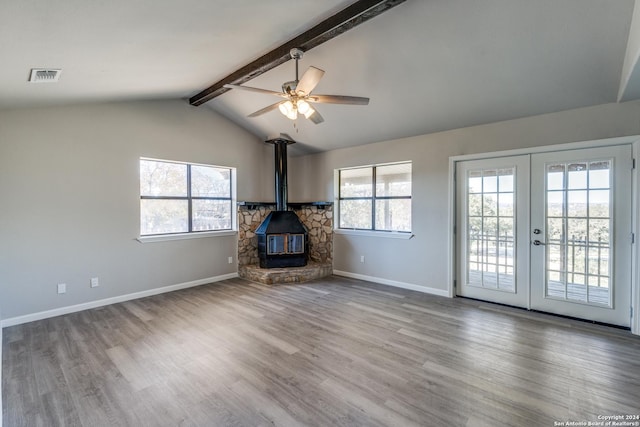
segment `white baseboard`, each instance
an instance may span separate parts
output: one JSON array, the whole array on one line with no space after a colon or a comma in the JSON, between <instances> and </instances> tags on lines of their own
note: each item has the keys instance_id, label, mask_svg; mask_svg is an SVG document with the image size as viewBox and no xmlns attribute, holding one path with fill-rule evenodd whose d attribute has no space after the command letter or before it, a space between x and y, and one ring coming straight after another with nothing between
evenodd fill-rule
<instances>
[{"instance_id":1,"label":"white baseboard","mask_svg":"<svg viewBox=\"0 0 640 427\"><path fill-rule=\"evenodd\" d=\"M333 270L333 274L340 276L362 280L386 285L420 292L445 297L449 297L449 292L446 290L439 289L407 283L359 274L337 270Z\"/></svg>"},{"instance_id":2,"label":"white baseboard","mask_svg":"<svg viewBox=\"0 0 640 427\"><path fill-rule=\"evenodd\" d=\"M35 313L4 319L0 321L0 327L3 328L62 315L113 304L155 295L178 290L202 285L238 277L238 272L197 280L148 290L89 302Z\"/></svg>"}]
</instances>

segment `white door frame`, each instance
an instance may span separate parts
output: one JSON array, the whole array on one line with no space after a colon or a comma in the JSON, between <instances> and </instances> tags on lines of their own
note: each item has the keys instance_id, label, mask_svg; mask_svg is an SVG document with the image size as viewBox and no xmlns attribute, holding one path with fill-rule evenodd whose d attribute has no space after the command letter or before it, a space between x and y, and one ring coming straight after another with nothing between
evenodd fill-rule
<instances>
[{"instance_id":1,"label":"white door frame","mask_svg":"<svg viewBox=\"0 0 640 427\"><path fill-rule=\"evenodd\" d=\"M449 157L449 187L448 268L448 279L447 292L450 298L455 296L456 265L456 236L454 232L456 224L456 184L455 180L456 170L456 163L461 161L540 153L556 151L590 148L626 144L632 145L634 159L637 159L640 153L640 135L604 139L526 148L474 154L455 156ZM631 322L631 332L640 336L640 276L638 272L640 265L640 253L637 241L640 237L637 232L640 228L640 207L638 193L640 186L640 177L637 166L632 172L632 192L633 196L632 205L632 231L636 237L636 243L632 246L631 285L632 289L631 304L633 315Z\"/></svg>"}]
</instances>

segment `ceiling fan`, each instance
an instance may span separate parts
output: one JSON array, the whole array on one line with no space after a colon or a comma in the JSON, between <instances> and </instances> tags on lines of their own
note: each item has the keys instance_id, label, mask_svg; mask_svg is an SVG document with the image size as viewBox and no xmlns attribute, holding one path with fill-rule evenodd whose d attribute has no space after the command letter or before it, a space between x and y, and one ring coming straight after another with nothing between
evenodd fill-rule
<instances>
[{"instance_id":1,"label":"ceiling fan","mask_svg":"<svg viewBox=\"0 0 640 427\"><path fill-rule=\"evenodd\" d=\"M299 113L316 124L322 123L324 119L310 103L328 103L335 104L368 105L369 98L362 97L335 95L312 95L312 91L317 85L325 72L318 68L310 66L300 79L298 79L298 62L302 57L304 52L300 48L295 48L290 51L291 58L295 60L295 80L283 83L281 92L245 86L230 84L225 84L224 88L237 89L278 96L284 99L248 115L248 117L256 117L278 108L282 114L292 120L297 120Z\"/></svg>"}]
</instances>

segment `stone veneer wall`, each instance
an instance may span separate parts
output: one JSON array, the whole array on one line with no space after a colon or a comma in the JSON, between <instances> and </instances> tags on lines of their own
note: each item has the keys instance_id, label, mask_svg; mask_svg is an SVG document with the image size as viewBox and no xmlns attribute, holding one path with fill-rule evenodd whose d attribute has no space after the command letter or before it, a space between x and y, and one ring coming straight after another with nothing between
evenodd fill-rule
<instances>
[{"instance_id":1,"label":"stone veneer wall","mask_svg":"<svg viewBox=\"0 0 640 427\"><path fill-rule=\"evenodd\" d=\"M302 222L307 228L309 235L309 260L312 262L332 264L333 246L333 206L316 206L308 205L294 210ZM273 209L272 207L260 206L250 210L247 206L238 205L238 227L239 231L238 254L237 258L239 267L247 265L259 264L257 246L256 229Z\"/></svg>"},{"instance_id":2,"label":"stone veneer wall","mask_svg":"<svg viewBox=\"0 0 640 427\"><path fill-rule=\"evenodd\" d=\"M302 222L307 228L309 235L309 259L313 262L332 264L333 250L333 206L326 206L322 207L312 206L304 206L300 209L294 210Z\"/></svg>"}]
</instances>

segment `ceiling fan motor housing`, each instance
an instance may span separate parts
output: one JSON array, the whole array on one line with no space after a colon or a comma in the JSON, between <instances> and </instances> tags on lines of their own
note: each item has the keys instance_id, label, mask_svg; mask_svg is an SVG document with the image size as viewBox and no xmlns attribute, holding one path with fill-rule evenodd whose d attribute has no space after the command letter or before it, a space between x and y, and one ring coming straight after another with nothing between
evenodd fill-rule
<instances>
[{"instance_id":1,"label":"ceiling fan motor housing","mask_svg":"<svg viewBox=\"0 0 640 427\"><path fill-rule=\"evenodd\" d=\"M289 81L282 84L282 91L287 94L294 95L297 87L298 81L293 80L295 81Z\"/></svg>"}]
</instances>

